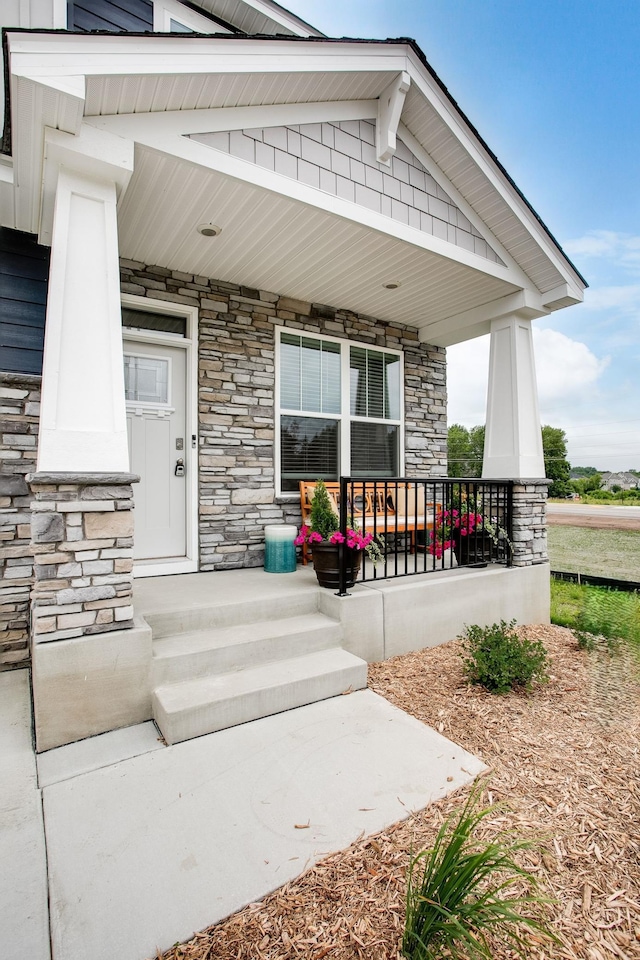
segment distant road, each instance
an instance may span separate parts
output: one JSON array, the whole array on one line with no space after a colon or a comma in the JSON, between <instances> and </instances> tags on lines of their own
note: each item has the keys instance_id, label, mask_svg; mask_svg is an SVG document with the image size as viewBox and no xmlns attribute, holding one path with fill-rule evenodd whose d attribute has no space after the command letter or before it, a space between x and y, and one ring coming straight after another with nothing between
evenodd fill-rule
<instances>
[{"instance_id":1,"label":"distant road","mask_svg":"<svg viewBox=\"0 0 640 960\"><path fill-rule=\"evenodd\" d=\"M566 504L552 503L547 503L547 516L549 524L561 524L587 527L632 530L640 530L640 507L633 506L595 505L582 504L578 502L567 502Z\"/></svg>"}]
</instances>

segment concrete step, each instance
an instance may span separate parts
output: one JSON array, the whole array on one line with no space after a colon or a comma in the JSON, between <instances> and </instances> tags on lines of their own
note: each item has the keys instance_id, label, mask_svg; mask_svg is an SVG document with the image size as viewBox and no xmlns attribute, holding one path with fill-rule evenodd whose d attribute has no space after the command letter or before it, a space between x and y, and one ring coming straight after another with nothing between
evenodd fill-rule
<instances>
[{"instance_id":1,"label":"concrete step","mask_svg":"<svg viewBox=\"0 0 640 960\"><path fill-rule=\"evenodd\" d=\"M317 612L318 604L317 589L297 590L291 588L285 593L276 590L271 596L244 594L239 596L231 594L226 602L217 597L209 604L200 598L197 605L186 601L175 609L169 610L144 612L145 618L152 628L154 640L212 628L224 628L282 617L285 612L288 617L296 617Z\"/></svg>"},{"instance_id":2,"label":"concrete step","mask_svg":"<svg viewBox=\"0 0 640 960\"><path fill-rule=\"evenodd\" d=\"M218 628L210 627L154 641L151 673L152 687L213 674L220 674L273 661L285 659L340 645L342 634L338 622L322 614L312 613L303 616Z\"/></svg>"},{"instance_id":3,"label":"concrete step","mask_svg":"<svg viewBox=\"0 0 640 960\"><path fill-rule=\"evenodd\" d=\"M363 689L367 684L367 663L340 648L330 648L302 656L256 666L235 672L164 685L157 688L153 695L154 718L167 742L172 744L342 694L347 690Z\"/></svg>"}]
</instances>

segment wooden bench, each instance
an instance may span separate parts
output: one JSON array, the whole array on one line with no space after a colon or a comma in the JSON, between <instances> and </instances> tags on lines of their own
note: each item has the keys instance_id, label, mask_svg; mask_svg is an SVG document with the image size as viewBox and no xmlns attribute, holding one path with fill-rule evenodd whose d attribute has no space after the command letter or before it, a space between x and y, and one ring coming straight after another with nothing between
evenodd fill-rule
<instances>
[{"instance_id":1,"label":"wooden bench","mask_svg":"<svg viewBox=\"0 0 640 960\"><path fill-rule=\"evenodd\" d=\"M384 536L406 533L410 539L410 547L412 554L416 548L416 534L421 531L432 530L435 522L436 508L433 502L426 502L424 484L390 481L386 485L386 497L384 483L378 482L374 492L374 484L357 483L350 485L354 502L349 505L348 524L355 523L362 531ZM300 492L302 524L310 525L311 503L317 483L309 481L299 481ZM339 518L340 485L339 481L324 481L335 513ZM302 553L302 564L308 563L311 553L309 546L304 543Z\"/></svg>"}]
</instances>

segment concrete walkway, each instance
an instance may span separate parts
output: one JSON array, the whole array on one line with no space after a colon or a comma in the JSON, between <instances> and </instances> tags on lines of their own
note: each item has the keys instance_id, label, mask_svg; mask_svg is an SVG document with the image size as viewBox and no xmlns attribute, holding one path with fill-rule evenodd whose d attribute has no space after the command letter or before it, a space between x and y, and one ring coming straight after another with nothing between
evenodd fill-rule
<instances>
[{"instance_id":1,"label":"concrete walkway","mask_svg":"<svg viewBox=\"0 0 640 960\"><path fill-rule=\"evenodd\" d=\"M375 833L475 777L484 768L480 761L368 690L342 696L165 748L150 722L45 753L38 759L40 790L36 788L26 670L0 675L0 754L2 758L0 856L0 924L3 960L45 960L49 958L45 879L48 867L52 960L144 960L284 884L326 854L346 847L361 835ZM45 850L40 793L44 810Z\"/></svg>"},{"instance_id":2,"label":"concrete walkway","mask_svg":"<svg viewBox=\"0 0 640 960\"><path fill-rule=\"evenodd\" d=\"M47 906L47 872L41 796L37 782L36 763L32 744L29 675L27 670L0 673L0 955L6 960L49 960L49 928Z\"/></svg>"}]
</instances>

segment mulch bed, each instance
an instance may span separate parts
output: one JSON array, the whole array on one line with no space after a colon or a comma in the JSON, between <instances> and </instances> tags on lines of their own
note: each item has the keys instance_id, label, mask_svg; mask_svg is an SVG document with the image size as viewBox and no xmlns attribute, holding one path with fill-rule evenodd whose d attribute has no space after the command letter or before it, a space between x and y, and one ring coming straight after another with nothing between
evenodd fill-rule
<instances>
[{"instance_id":1,"label":"mulch bed","mask_svg":"<svg viewBox=\"0 0 640 960\"><path fill-rule=\"evenodd\" d=\"M370 688L483 759L490 769L484 797L496 810L479 835L489 837L502 828L513 829L519 838L536 839L537 846L523 854L526 865L538 878L545 893L556 901L544 909L561 946L530 936L530 960L633 960L640 957L640 682L637 657L625 647L612 655L604 648L588 653L579 650L570 631L555 626L523 627L529 637L542 639L551 657L550 681L532 690L498 697L464 682L457 641L369 666ZM163 955L163 960L280 960L298 957L337 960L397 960L404 919L405 874L410 851L428 847L444 817L461 809L471 789L466 787L373 838L367 838L326 859L286 886ZM496 946L495 960L505 960L513 955Z\"/></svg>"}]
</instances>

